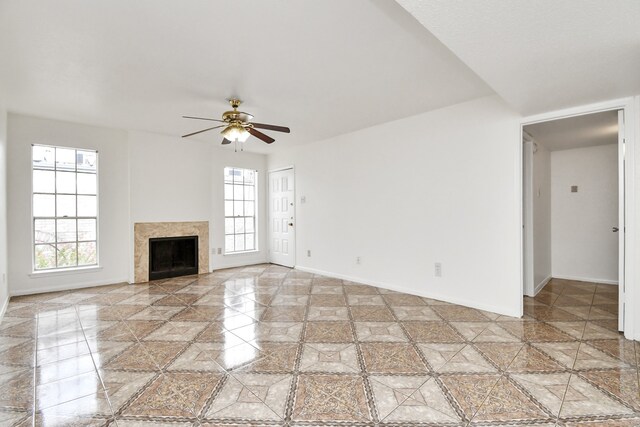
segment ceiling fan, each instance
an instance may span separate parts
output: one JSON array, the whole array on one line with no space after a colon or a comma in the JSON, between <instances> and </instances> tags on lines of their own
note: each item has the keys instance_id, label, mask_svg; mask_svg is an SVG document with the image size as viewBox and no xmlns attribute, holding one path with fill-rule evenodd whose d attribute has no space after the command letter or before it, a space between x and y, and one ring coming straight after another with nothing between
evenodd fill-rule
<instances>
[{"instance_id":1,"label":"ceiling fan","mask_svg":"<svg viewBox=\"0 0 640 427\"><path fill-rule=\"evenodd\" d=\"M222 120L209 118L186 116L182 118L220 122L222 124L181 136L184 138L219 128L224 128L221 132L224 138L222 142L223 146L234 142L245 142L250 135L252 135L268 144L272 143L276 140L256 129L262 129L280 132L290 133L290 129L287 127L251 122L253 116L247 112L238 111L238 108L242 102L241 100L234 98L228 100L233 109L222 113Z\"/></svg>"}]
</instances>

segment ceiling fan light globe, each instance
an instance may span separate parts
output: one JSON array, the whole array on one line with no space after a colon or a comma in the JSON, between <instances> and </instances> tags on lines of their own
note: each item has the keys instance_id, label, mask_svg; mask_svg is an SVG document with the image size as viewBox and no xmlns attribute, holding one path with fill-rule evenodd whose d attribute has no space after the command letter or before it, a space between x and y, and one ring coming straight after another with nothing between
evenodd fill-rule
<instances>
[{"instance_id":1,"label":"ceiling fan light globe","mask_svg":"<svg viewBox=\"0 0 640 427\"><path fill-rule=\"evenodd\" d=\"M232 124L228 126L221 132L224 137L232 142L236 141L245 142L250 135L241 125L236 124Z\"/></svg>"},{"instance_id":2,"label":"ceiling fan light globe","mask_svg":"<svg viewBox=\"0 0 640 427\"><path fill-rule=\"evenodd\" d=\"M238 137L238 141L243 142L245 142L248 138L251 135L244 129L243 128Z\"/></svg>"}]
</instances>

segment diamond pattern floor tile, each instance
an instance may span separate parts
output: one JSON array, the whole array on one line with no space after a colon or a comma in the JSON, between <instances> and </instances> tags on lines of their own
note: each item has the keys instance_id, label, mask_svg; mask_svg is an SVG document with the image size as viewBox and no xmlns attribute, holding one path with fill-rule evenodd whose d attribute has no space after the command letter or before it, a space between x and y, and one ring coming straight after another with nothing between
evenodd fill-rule
<instances>
[{"instance_id":1,"label":"diamond pattern floor tile","mask_svg":"<svg viewBox=\"0 0 640 427\"><path fill-rule=\"evenodd\" d=\"M617 287L554 279L534 298L524 298L525 315L521 320L471 308L267 264L133 285L121 284L12 298L0 327L0 425L132 426L327 426L331 425L368 427L498 425L631 427L640 425L639 344L624 339L617 331Z\"/></svg>"}]
</instances>

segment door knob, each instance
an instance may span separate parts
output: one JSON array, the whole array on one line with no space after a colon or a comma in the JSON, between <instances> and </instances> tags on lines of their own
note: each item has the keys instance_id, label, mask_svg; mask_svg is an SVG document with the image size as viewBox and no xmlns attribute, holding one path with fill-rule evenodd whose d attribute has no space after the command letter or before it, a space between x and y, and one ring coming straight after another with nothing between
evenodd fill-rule
<instances>
[{"instance_id":1,"label":"door knob","mask_svg":"<svg viewBox=\"0 0 640 427\"><path fill-rule=\"evenodd\" d=\"M612 232L614 232L614 233L619 231L619 228L617 227L612 227Z\"/></svg>"},{"instance_id":2,"label":"door knob","mask_svg":"<svg viewBox=\"0 0 640 427\"><path fill-rule=\"evenodd\" d=\"M290 226L293 226L294 224L292 222L287 224Z\"/></svg>"}]
</instances>

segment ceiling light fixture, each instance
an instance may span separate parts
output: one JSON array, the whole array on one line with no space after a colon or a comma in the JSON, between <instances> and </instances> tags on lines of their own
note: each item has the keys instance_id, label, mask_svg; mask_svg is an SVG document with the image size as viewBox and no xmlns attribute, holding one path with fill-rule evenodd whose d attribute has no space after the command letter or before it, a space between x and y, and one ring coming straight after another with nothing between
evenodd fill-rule
<instances>
[{"instance_id":1,"label":"ceiling light fixture","mask_svg":"<svg viewBox=\"0 0 640 427\"><path fill-rule=\"evenodd\" d=\"M253 136L269 144L273 143L275 139L261 132L257 129L264 129L278 132L291 133L288 127L252 122L253 115L237 110L241 103L240 99L234 98L228 100L233 110L225 111L222 115L222 119L203 117L183 116L184 118L209 121L217 122L221 124L184 135L183 138L192 136L220 128L224 128L221 132L224 137L221 145L227 145L234 142L237 152L237 146L240 142L241 151L243 151L243 143L247 140L249 136Z\"/></svg>"},{"instance_id":2,"label":"ceiling light fixture","mask_svg":"<svg viewBox=\"0 0 640 427\"><path fill-rule=\"evenodd\" d=\"M228 126L221 132L224 137L228 140L232 142L245 142L251 134L240 124L236 123L233 123Z\"/></svg>"}]
</instances>

